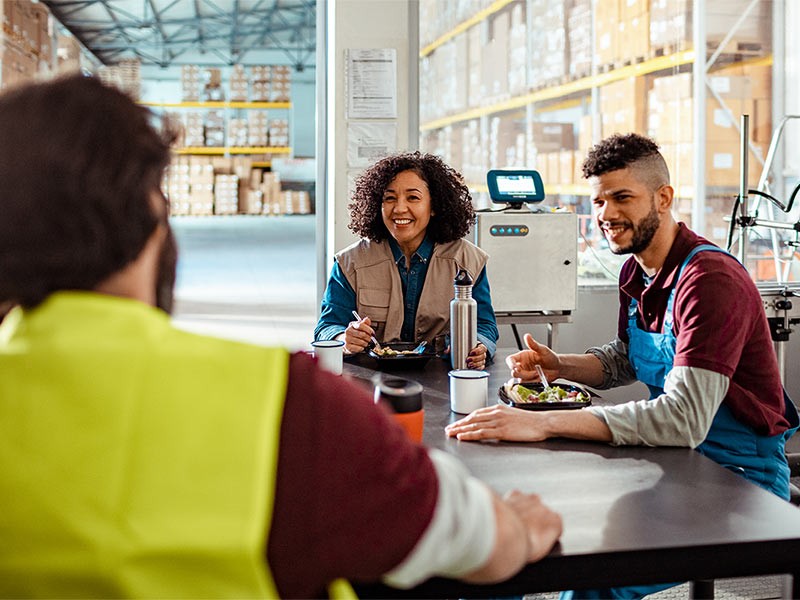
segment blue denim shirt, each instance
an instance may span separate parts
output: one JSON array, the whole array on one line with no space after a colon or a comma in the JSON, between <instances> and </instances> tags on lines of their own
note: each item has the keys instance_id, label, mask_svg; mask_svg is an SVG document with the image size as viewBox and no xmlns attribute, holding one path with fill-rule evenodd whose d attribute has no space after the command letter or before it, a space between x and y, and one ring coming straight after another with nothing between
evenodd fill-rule
<instances>
[{"instance_id":1,"label":"blue denim shirt","mask_svg":"<svg viewBox=\"0 0 800 600\"><path fill-rule=\"evenodd\" d=\"M404 304L404 320L400 337L404 341L416 341L414 335L416 314L429 263L435 244L426 237L416 252L412 255L410 268L406 269L406 258L394 239L389 238L389 244L396 262L402 283ZM328 284L322 301L320 317L315 329L314 340L324 340L333 339L347 328L348 323L353 320L352 311L356 309L356 294L345 277L338 263L334 262ZM477 304L477 322L478 341L484 344L490 357L495 354L497 340L499 335L492 305L488 279L485 268L477 277L473 287L473 296Z\"/></svg>"}]
</instances>

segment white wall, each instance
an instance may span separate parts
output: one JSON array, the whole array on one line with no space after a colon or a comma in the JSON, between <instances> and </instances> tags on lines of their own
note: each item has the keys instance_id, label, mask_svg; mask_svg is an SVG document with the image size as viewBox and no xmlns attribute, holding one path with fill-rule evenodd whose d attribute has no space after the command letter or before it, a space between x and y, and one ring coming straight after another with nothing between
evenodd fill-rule
<instances>
[{"instance_id":1,"label":"white wall","mask_svg":"<svg viewBox=\"0 0 800 600\"><path fill-rule=\"evenodd\" d=\"M417 32L410 29L411 10L416 23L417 2L413 0L328 0L327 56L327 106L320 108L325 111L328 133L326 156L328 169L326 187L328 212L325 225L324 262L329 268L334 253L357 239L348 229L348 180L345 97L345 49L395 48L397 53L397 107L398 150L416 146L417 139L409 140L409 122L416 122L416 80L412 85L411 74L415 79L418 47Z\"/></svg>"}]
</instances>

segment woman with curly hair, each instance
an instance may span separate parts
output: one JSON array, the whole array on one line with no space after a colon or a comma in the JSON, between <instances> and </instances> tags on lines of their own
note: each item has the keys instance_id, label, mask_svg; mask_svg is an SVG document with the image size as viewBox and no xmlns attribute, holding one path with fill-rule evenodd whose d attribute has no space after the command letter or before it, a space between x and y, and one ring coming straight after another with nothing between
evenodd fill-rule
<instances>
[{"instance_id":1,"label":"woman with curly hair","mask_svg":"<svg viewBox=\"0 0 800 600\"><path fill-rule=\"evenodd\" d=\"M372 335L385 344L397 341L420 342L424 340L440 350L449 346L449 303L453 296L453 281L459 269L465 268L474 280L473 296L478 306L478 344L469 352L469 368L482 369L495 351L498 333L486 271L487 254L463 238L476 218L469 191L460 174L435 155L413 152L392 155L379 160L359 177L349 208L351 213L350 229L363 239L336 254L315 332L315 340L343 339L346 353L357 353L366 349ZM362 320L351 319L354 309Z\"/></svg>"}]
</instances>

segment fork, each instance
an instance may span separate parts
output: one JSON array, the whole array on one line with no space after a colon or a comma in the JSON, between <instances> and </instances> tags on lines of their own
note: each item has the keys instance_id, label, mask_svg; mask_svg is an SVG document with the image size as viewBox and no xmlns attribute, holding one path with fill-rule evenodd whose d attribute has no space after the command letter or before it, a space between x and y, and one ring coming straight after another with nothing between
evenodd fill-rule
<instances>
[{"instance_id":1,"label":"fork","mask_svg":"<svg viewBox=\"0 0 800 600\"><path fill-rule=\"evenodd\" d=\"M535 367L537 372L543 385L544 389L548 389L551 387L550 386L545 375L543 370L540 365L536 362Z\"/></svg>"},{"instance_id":2,"label":"fork","mask_svg":"<svg viewBox=\"0 0 800 600\"><path fill-rule=\"evenodd\" d=\"M370 336L374 346L374 350L379 351L381 350L381 346L377 339L376 339L374 335ZM355 310L351 310L352 314L358 321L362 321L362 317Z\"/></svg>"}]
</instances>

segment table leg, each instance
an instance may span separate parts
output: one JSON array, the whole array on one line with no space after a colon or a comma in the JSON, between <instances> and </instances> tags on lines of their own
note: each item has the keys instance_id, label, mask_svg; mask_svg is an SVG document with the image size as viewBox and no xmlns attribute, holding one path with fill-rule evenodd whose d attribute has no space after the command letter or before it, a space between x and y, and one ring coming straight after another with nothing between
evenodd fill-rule
<instances>
[{"instance_id":1,"label":"table leg","mask_svg":"<svg viewBox=\"0 0 800 600\"><path fill-rule=\"evenodd\" d=\"M714 600L714 580L698 580L690 582L690 589L689 598L693 600Z\"/></svg>"},{"instance_id":2,"label":"table leg","mask_svg":"<svg viewBox=\"0 0 800 600\"><path fill-rule=\"evenodd\" d=\"M800 572L794 572L785 576L783 598L792 598L790 599L800 598Z\"/></svg>"},{"instance_id":3,"label":"table leg","mask_svg":"<svg viewBox=\"0 0 800 600\"><path fill-rule=\"evenodd\" d=\"M511 323L512 332L513 332L517 345L518 349L521 350L523 349L523 345L517 328L515 323Z\"/></svg>"}]
</instances>

